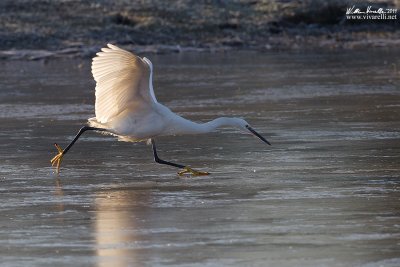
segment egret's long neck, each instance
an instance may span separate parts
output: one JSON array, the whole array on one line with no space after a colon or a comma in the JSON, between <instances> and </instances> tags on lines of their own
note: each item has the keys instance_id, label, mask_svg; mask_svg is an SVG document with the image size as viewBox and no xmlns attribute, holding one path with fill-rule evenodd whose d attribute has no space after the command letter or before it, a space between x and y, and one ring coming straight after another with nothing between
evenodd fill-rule
<instances>
[{"instance_id":1,"label":"egret's long neck","mask_svg":"<svg viewBox=\"0 0 400 267\"><path fill-rule=\"evenodd\" d=\"M226 126L237 127L236 119L234 118L220 117L208 122L201 124L199 126L206 130L202 130L205 132L209 132L213 131L218 128Z\"/></svg>"},{"instance_id":2,"label":"egret's long neck","mask_svg":"<svg viewBox=\"0 0 400 267\"><path fill-rule=\"evenodd\" d=\"M231 126L236 127L237 123L235 118L231 118L221 117L205 123L198 123L179 117L176 121L175 119L174 127L174 131L173 129L174 134L194 134L211 132L220 127L227 126Z\"/></svg>"}]
</instances>

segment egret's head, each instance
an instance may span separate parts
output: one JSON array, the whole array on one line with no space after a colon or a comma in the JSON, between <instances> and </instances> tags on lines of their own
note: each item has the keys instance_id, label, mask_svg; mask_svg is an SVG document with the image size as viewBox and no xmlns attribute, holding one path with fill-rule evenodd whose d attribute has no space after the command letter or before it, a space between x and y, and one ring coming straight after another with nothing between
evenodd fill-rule
<instances>
[{"instance_id":1,"label":"egret's head","mask_svg":"<svg viewBox=\"0 0 400 267\"><path fill-rule=\"evenodd\" d=\"M244 119L238 118L234 118L235 121L234 121L237 126L241 129L246 132L249 132L260 139L264 142L269 145L271 145L265 138L258 133L250 126L248 122L247 123Z\"/></svg>"}]
</instances>

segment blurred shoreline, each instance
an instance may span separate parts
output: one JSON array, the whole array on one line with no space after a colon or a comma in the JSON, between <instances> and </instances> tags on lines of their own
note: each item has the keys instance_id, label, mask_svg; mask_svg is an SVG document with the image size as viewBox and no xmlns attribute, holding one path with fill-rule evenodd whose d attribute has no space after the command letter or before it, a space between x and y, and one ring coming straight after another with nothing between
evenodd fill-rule
<instances>
[{"instance_id":1,"label":"blurred shoreline","mask_svg":"<svg viewBox=\"0 0 400 267\"><path fill-rule=\"evenodd\" d=\"M385 0L361 3L359 1L341 0L326 1L318 0L295 1L287 0L258 1L254 0L210 0L206 1L178 0L173 2L156 0L145 1L141 0L91 1L61 0L57 1L45 0L30 1L26 0L5 0L0 3L0 23L4 26L0 30L0 60L34 60L71 57L78 58L90 58L108 43L117 44L138 53L222 52L233 50L286 51L355 49L385 47L400 47L400 19L373 20L369 19L349 20L346 16L346 10L353 6L362 10L397 9L400 5L398 1Z\"/></svg>"}]
</instances>

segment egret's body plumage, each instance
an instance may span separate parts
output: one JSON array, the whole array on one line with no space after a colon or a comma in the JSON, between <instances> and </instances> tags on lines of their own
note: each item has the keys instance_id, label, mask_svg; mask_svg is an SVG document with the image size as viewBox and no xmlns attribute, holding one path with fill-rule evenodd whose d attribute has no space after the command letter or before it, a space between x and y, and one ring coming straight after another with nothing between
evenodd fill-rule
<instances>
[{"instance_id":1,"label":"egret's body plumage","mask_svg":"<svg viewBox=\"0 0 400 267\"><path fill-rule=\"evenodd\" d=\"M92 61L92 73L96 83L95 117L88 119L88 126L82 128L75 138L64 151L56 144L59 154L52 159L52 163L57 165L58 170L63 156L72 146L82 133L88 130L100 131L117 136L119 140L135 142L142 141L151 141L156 162L181 168L186 166L165 161L159 159L156 152L154 138L159 136L170 135L193 134L205 133L213 131L219 127L226 126L232 126L244 130L248 130L269 144L266 140L252 129L245 120L238 118L229 118L223 117L204 123L197 123L186 119L174 113L168 108L157 101L153 87L153 65L149 59L140 57L109 43L107 48L103 48ZM202 174L186 167L187 171L196 174Z\"/></svg>"},{"instance_id":2,"label":"egret's body plumage","mask_svg":"<svg viewBox=\"0 0 400 267\"><path fill-rule=\"evenodd\" d=\"M95 127L104 128L123 139L134 141L146 140L161 133L165 125L165 119L163 115L163 109L156 99L153 89L152 82L152 63L147 59L136 56L129 52L109 44L108 48L104 48L93 58L92 67L93 76L96 82L96 94L95 111L96 117L89 119L89 125Z\"/></svg>"}]
</instances>

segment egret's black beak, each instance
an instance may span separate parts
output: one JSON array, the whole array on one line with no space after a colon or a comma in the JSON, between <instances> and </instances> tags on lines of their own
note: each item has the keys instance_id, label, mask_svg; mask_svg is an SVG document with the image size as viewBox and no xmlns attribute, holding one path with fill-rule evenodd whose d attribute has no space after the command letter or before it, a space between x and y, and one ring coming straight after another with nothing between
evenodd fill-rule
<instances>
[{"instance_id":1,"label":"egret's black beak","mask_svg":"<svg viewBox=\"0 0 400 267\"><path fill-rule=\"evenodd\" d=\"M259 138L264 142L268 144L269 145L271 145L265 138L258 133L252 128L248 125L244 126L253 134Z\"/></svg>"}]
</instances>

